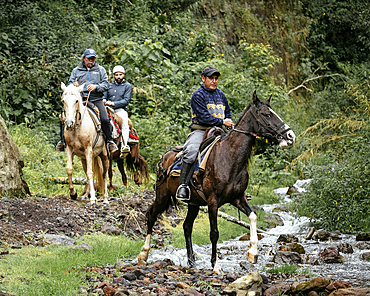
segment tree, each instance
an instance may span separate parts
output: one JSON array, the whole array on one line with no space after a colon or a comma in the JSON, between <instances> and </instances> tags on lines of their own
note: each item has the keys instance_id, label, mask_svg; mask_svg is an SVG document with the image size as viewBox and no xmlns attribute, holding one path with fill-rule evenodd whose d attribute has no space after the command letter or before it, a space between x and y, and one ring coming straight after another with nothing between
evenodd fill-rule
<instances>
[{"instance_id":1,"label":"tree","mask_svg":"<svg viewBox=\"0 0 370 296\"><path fill-rule=\"evenodd\" d=\"M18 149L9 133L6 125L2 117L0 115L0 196L18 197L22 197L30 193L29 187L24 179L22 169L24 165L23 160Z\"/></svg>"}]
</instances>

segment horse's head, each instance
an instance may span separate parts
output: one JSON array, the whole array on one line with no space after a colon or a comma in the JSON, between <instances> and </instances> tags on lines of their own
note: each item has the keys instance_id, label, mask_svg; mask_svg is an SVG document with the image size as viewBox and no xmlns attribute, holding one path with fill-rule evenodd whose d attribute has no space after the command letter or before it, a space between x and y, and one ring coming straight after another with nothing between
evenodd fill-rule
<instances>
[{"instance_id":1,"label":"horse's head","mask_svg":"<svg viewBox=\"0 0 370 296\"><path fill-rule=\"evenodd\" d=\"M67 87L62 81L61 86L63 93L62 98L63 104L65 125L67 130L73 129L77 121L81 119L81 115L82 101L81 94L84 84L77 87L72 84Z\"/></svg>"},{"instance_id":2,"label":"horse's head","mask_svg":"<svg viewBox=\"0 0 370 296\"><path fill-rule=\"evenodd\" d=\"M254 129L256 134L263 137L267 138L279 144L280 148L286 147L293 144L295 140L295 134L288 125L284 123L280 117L273 111L270 105L271 97L267 100L263 102L259 100L255 91L253 97L253 102L250 107L251 113L255 119L255 124Z\"/></svg>"}]
</instances>

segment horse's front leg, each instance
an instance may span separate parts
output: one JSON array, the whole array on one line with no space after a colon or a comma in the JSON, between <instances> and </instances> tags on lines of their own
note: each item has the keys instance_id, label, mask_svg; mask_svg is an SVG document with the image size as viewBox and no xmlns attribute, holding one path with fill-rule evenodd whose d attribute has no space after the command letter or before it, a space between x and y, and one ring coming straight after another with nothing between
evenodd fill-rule
<instances>
[{"instance_id":1,"label":"horse's front leg","mask_svg":"<svg viewBox=\"0 0 370 296\"><path fill-rule=\"evenodd\" d=\"M90 187L88 181L85 186L84 192L82 196L82 199L88 198L90 194ZM81 159L81 163L83 167L86 177L87 175L87 171L86 160L82 158Z\"/></svg>"},{"instance_id":2,"label":"horse's front leg","mask_svg":"<svg viewBox=\"0 0 370 296\"><path fill-rule=\"evenodd\" d=\"M258 257L258 251L257 247L258 243L257 228L256 221L257 223L257 217L255 213L251 208L248 203L248 202L246 197L244 193L240 198L236 199L232 202L230 203L247 215L249 219L250 223L250 248L248 252L247 257L250 262L254 264L257 263Z\"/></svg>"},{"instance_id":3,"label":"horse's front leg","mask_svg":"<svg viewBox=\"0 0 370 296\"><path fill-rule=\"evenodd\" d=\"M90 202L91 204L95 204L97 201L95 194L94 182L93 167L93 154L92 149L91 147L86 149L85 157L86 161L86 173L87 179L90 189Z\"/></svg>"},{"instance_id":4,"label":"horse's front leg","mask_svg":"<svg viewBox=\"0 0 370 296\"><path fill-rule=\"evenodd\" d=\"M185 239L188 259L188 265L191 267L195 267L195 261L194 254L192 246L192 241L191 237L193 228L194 221L198 214L199 210L199 206L191 205L189 205L187 215L183 225Z\"/></svg>"},{"instance_id":5,"label":"horse's front leg","mask_svg":"<svg viewBox=\"0 0 370 296\"><path fill-rule=\"evenodd\" d=\"M73 167L73 154L72 149L71 147L67 145L66 151L67 155L67 163L66 170L68 177L69 186L70 194L71 199L76 200L77 198L77 193L74 188L72 179Z\"/></svg>"},{"instance_id":6,"label":"horse's front leg","mask_svg":"<svg viewBox=\"0 0 370 296\"><path fill-rule=\"evenodd\" d=\"M217 224L217 216L218 208L217 201L216 197L212 195L212 196L208 198L208 209L210 225L210 238L212 246L212 248L211 263L213 268L213 272L219 274L221 270L217 260L217 243L219 236L219 234Z\"/></svg>"}]
</instances>

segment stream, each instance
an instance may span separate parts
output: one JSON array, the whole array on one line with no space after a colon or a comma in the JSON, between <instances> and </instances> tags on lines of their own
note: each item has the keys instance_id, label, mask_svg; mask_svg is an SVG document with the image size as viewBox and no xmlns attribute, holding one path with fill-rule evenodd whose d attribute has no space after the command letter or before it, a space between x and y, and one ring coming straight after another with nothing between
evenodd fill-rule
<instances>
[{"instance_id":1,"label":"stream","mask_svg":"<svg viewBox=\"0 0 370 296\"><path fill-rule=\"evenodd\" d=\"M259 255L257 264L253 264L249 263L246 256L249 248L249 241L240 241L238 236L238 238L218 243L218 260L223 272L233 272L244 274L257 270L262 273L273 266L278 266L278 264L272 262L273 256L279 244L275 243L281 234L292 234L298 238L298 243L304 247L306 255L310 258L317 258L319 253L328 247L346 243L350 244L353 248L354 253L350 254L339 253L345 258L345 263L320 263L319 265L307 264L298 264L305 271L309 270L315 277L326 277L330 276L333 280L341 280L348 281L353 288L370 288L370 262L361 259L361 254L369 249L362 250L353 246L356 242L355 235L347 235L341 234L339 241L326 241L304 240L309 230L309 219L305 217L296 218L291 212L279 212L277 213L282 219L285 225L269 229L263 234L264 238L258 242L258 249ZM152 249L147 262L153 262L158 260L171 259L176 265L183 266L187 266L187 258L186 249L182 249L174 248L171 244L160 249ZM193 244L194 253L198 269L211 269L211 244L200 246ZM286 194L289 187L273 190L284 198L283 202L276 204L268 204L260 206L268 213L271 213L274 208L279 207L291 201L290 197ZM305 191L304 187L310 180L304 181L297 181L294 185L299 192Z\"/></svg>"}]
</instances>

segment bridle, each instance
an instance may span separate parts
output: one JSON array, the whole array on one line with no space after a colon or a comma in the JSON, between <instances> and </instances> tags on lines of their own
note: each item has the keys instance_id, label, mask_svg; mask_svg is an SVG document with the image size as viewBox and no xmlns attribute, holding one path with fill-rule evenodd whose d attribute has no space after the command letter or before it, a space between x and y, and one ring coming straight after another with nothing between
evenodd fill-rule
<instances>
[{"instance_id":1,"label":"bridle","mask_svg":"<svg viewBox=\"0 0 370 296\"><path fill-rule=\"evenodd\" d=\"M84 112L82 116L80 109L80 105L78 101L78 106L76 110L75 119L76 124L71 128L67 127L65 128L70 131L75 130L76 130L81 126L82 122L83 115L84 115L86 110L85 108ZM87 104L91 91L88 94L86 101L83 103ZM62 114L65 119L65 111L63 108ZM76 123L79 122L78 124Z\"/></svg>"},{"instance_id":2,"label":"bridle","mask_svg":"<svg viewBox=\"0 0 370 296\"><path fill-rule=\"evenodd\" d=\"M237 129L233 126L231 130L231 131L235 131L241 133L251 135L255 137L270 138L274 139L275 143L282 139L289 140L286 135L289 130L291 130L291 128L290 127L281 132L278 131L286 124L282 122L275 128L271 127L271 125L262 114L258 117L262 119L262 121L257 118L259 111L264 107L263 103L258 109L253 103L249 109L252 115L256 121L258 125L258 129L256 133L254 133Z\"/></svg>"}]
</instances>

